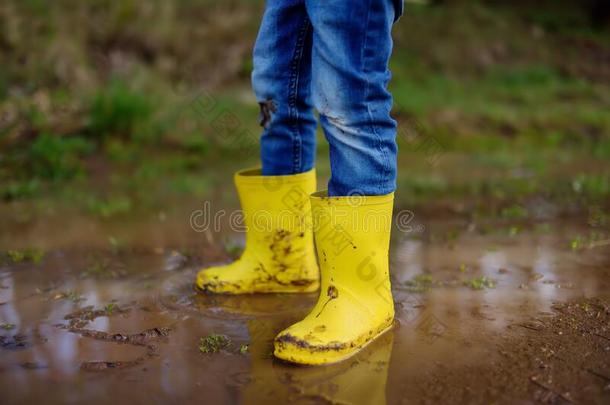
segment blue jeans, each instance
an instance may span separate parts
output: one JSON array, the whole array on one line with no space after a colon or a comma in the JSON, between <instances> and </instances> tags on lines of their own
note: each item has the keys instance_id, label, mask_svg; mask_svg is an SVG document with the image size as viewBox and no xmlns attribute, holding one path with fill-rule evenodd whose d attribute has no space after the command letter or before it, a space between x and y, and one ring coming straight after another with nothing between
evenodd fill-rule
<instances>
[{"instance_id":1,"label":"blue jeans","mask_svg":"<svg viewBox=\"0 0 610 405\"><path fill-rule=\"evenodd\" d=\"M312 169L315 163L316 131L317 124L314 114L314 108L318 111L321 124L330 147L331 176L328 186L328 194L336 196L357 195L384 195L394 191L396 182L396 123L390 116L392 97L386 88L391 76L388 65L392 49L391 27L402 10L402 0L268 0L254 50L253 90L261 107L261 124L264 128L261 140L262 175L281 175L301 173Z\"/></svg>"}]
</instances>

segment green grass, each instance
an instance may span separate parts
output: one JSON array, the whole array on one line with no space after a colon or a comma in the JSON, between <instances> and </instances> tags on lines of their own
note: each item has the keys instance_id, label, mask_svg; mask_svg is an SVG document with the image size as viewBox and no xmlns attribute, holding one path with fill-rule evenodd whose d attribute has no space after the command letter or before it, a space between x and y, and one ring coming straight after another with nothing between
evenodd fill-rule
<instances>
[{"instance_id":1,"label":"green grass","mask_svg":"<svg viewBox=\"0 0 610 405\"><path fill-rule=\"evenodd\" d=\"M88 129L94 136L109 137L110 136L129 139L138 139L152 137L159 134L155 130L150 128L152 123L153 102L145 93L132 90L121 80L111 80L108 86L101 88L93 98L90 108L90 121Z\"/></svg>"},{"instance_id":2,"label":"green grass","mask_svg":"<svg viewBox=\"0 0 610 405\"><path fill-rule=\"evenodd\" d=\"M132 202L130 198L125 196L120 196L104 199L96 198L92 196L89 200L88 207L90 213L103 218L108 218L112 216L129 212L132 208Z\"/></svg>"},{"instance_id":3,"label":"green grass","mask_svg":"<svg viewBox=\"0 0 610 405\"><path fill-rule=\"evenodd\" d=\"M0 26L12 27L0 55L5 62L0 76L0 195L6 203L35 202L41 206L66 205L100 218L120 216L142 209L167 210L174 199L188 197L200 200L209 197L219 187L230 187L230 172L258 161L258 106L250 90L251 50L262 10L262 2L242 0L223 2L189 0L177 3L152 2L146 5L136 1L83 3L78 8L63 0L50 7L44 2L8 0L5 14L0 14ZM605 212L610 194L610 95L607 72L597 58L610 48L607 31L590 28L584 8L576 5L497 6L477 1L428 5L410 4L406 14L394 28L395 47L391 67L394 75L390 85L395 101L394 114L399 122L399 154L398 204L424 205L441 200L500 200L496 214L508 219L524 219L528 213L520 209L527 198L537 197L586 210L593 205ZM323 178L328 176L328 147L320 134L318 169ZM404 134L414 127L421 136L415 141ZM431 156L422 140L436 147ZM15 21L28 21L28 31Z\"/></svg>"}]
</instances>

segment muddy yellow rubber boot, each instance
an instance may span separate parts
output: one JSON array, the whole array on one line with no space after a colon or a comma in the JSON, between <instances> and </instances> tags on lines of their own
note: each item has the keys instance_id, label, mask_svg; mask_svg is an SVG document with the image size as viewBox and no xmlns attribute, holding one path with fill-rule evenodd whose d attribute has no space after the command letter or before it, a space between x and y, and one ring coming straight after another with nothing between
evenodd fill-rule
<instances>
[{"instance_id":1,"label":"muddy yellow rubber boot","mask_svg":"<svg viewBox=\"0 0 610 405\"><path fill-rule=\"evenodd\" d=\"M246 240L245 249L240 259L228 265L203 269L197 275L196 286L207 292L235 294L281 292L293 293L315 291L319 286L319 270L316 262L312 231L311 212L309 197L316 187L315 170L293 175L277 176L262 176L259 169L249 169L237 172L234 178L241 204L246 232Z\"/></svg>"},{"instance_id":2,"label":"muddy yellow rubber boot","mask_svg":"<svg viewBox=\"0 0 610 405\"><path fill-rule=\"evenodd\" d=\"M320 296L313 310L301 321L289 327L276 336L274 343L274 356L295 363L315 365L332 363L346 359L359 351L367 344L393 326L394 306L390 288L388 256L393 200L393 194L373 196L328 197L322 192L313 194L311 200L315 241L321 272Z\"/></svg>"}]
</instances>

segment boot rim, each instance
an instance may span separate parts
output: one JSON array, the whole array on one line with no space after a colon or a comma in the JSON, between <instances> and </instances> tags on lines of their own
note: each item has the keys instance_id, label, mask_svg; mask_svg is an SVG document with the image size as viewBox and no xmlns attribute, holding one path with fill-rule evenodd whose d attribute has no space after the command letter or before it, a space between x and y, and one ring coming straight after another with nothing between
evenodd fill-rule
<instances>
[{"instance_id":1,"label":"boot rim","mask_svg":"<svg viewBox=\"0 0 610 405\"><path fill-rule=\"evenodd\" d=\"M256 166L237 171L234 177L236 182L254 184L268 184L271 182L277 182L278 184L289 183L299 183L315 178L316 174L315 168L305 172L285 175L261 175L262 170L260 166Z\"/></svg>"},{"instance_id":2,"label":"boot rim","mask_svg":"<svg viewBox=\"0 0 610 405\"><path fill-rule=\"evenodd\" d=\"M311 194L311 201L319 203L326 202L332 203L333 205L350 206L356 207L391 203L394 199L394 192L384 195L376 195L368 196L356 194L349 196L328 196L328 190L321 190Z\"/></svg>"}]
</instances>

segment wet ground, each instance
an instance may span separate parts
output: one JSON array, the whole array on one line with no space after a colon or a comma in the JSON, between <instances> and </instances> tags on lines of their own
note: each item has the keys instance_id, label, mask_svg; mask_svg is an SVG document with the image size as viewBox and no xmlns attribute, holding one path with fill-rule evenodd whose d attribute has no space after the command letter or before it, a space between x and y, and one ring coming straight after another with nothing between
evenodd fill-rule
<instances>
[{"instance_id":1,"label":"wet ground","mask_svg":"<svg viewBox=\"0 0 610 405\"><path fill-rule=\"evenodd\" d=\"M73 216L56 215L51 219L18 226L8 220L0 238L2 245L23 253L6 255L0 273L0 404L42 401L49 403L132 403L153 402L256 403L260 402L396 404L405 403L610 403L610 249L607 225L593 229L585 218L577 217L525 223L491 219L475 222L460 218L417 217L408 230L394 231L391 252L391 270L397 314L396 327L351 360L327 367L295 367L272 358L271 352L273 335L307 313L317 294L226 297L198 295L191 287L198 268L231 259L217 234L192 232L184 216L97 221ZM217 352L203 354L200 339L212 335L223 335ZM22 250L32 246L42 247L44 255ZM240 240L240 235L224 232L228 240Z\"/></svg>"}]
</instances>

